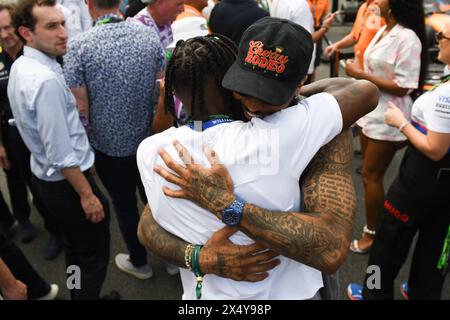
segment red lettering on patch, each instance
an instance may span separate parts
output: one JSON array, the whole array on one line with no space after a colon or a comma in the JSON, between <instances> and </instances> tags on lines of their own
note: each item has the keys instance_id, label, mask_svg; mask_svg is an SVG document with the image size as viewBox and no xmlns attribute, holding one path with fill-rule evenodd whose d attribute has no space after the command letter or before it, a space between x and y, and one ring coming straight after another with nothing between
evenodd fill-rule
<instances>
[{"instance_id":1,"label":"red lettering on patch","mask_svg":"<svg viewBox=\"0 0 450 320\"><path fill-rule=\"evenodd\" d=\"M286 69L286 65L289 60L288 56L282 54L283 48L278 47L273 50L263 50L264 43L260 41L255 41L251 40L249 44L249 49L246 57L245 62L261 69L282 74Z\"/></svg>"}]
</instances>

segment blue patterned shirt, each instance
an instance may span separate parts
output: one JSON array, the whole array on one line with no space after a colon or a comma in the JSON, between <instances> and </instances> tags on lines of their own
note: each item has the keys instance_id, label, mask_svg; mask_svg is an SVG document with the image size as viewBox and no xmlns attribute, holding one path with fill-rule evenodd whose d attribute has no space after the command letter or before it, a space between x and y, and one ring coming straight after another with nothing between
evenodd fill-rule
<instances>
[{"instance_id":1,"label":"blue patterned shirt","mask_svg":"<svg viewBox=\"0 0 450 320\"><path fill-rule=\"evenodd\" d=\"M92 146L105 154L115 157L122 157L134 155L140 142L151 134L151 126L152 116L156 103L154 96L156 75L162 68L164 61L161 55L162 49L158 35L153 30L138 24L120 21L118 17L110 14L99 18L95 27L71 40L69 44L68 52L64 58L64 74L68 86L72 88L86 87L89 95L89 138ZM103 23L112 17L114 23Z\"/></svg>"}]
</instances>

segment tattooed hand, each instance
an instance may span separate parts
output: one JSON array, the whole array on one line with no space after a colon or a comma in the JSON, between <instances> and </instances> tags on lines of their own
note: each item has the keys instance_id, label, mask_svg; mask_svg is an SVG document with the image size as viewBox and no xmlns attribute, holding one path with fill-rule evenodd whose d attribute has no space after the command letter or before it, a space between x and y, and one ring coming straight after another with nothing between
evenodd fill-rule
<instances>
[{"instance_id":1,"label":"tattooed hand","mask_svg":"<svg viewBox=\"0 0 450 320\"><path fill-rule=\"evenodd\" d=\"M200 253L200 269L207 274L213 274L238 281L244 281L255 282L263 280L268 276L268 272L279 264L279 259L274 259L278 254L259 244L243 245L237 245L232 243L229 239L237 230L236 228L226 227L216 231L203 247ZM159 225L154 219L151 210L147 204L143 210L138 228L138 237L142 245L149 249L164 260L169 262L182 268L186 268L184 257L185 249L189 243L168 232Z\"/></svg>"},{"instance_id":2,"label":"tattooed hand","mask_svg":"<svg viewBox=\"0 0 450 320\"><path fill-rule=\"evenodd\" d=\"M269 275L268 272L279 264L279 259L272 260L279 254L257 243L250 245L242 246L233 244L229 239L238 229L230 227L226 227L212 234L213 235L204 246L200 252L200 264L202 272L215 274L220 276L238 281L246 281L255 282L263 280Z\"/></svg>"},{"instance_id":3,"label":"tattooed hand","mask_svg":"<svg viewBox=\"0 0 450 320\"><path fill-rule=\"evenodd\" d=\"M220 218L221 211L227 207L234 201L236 197L233 193L233 182L225 166L221 164L216 154L212 149L205 147L205 154L212 168L205 168L196 163L189 153L178 141L174 141L174 145L186 167L178 164L173 160L167 152L162 149L159 153L168 168L174 171L177 175L173 174L159 166L155 166L154 171L168 181L179 186L182 190L173 190L164 186L163 191L167 196L191 200L206 209L212 212Z\"/></svg>"}]
</instances>

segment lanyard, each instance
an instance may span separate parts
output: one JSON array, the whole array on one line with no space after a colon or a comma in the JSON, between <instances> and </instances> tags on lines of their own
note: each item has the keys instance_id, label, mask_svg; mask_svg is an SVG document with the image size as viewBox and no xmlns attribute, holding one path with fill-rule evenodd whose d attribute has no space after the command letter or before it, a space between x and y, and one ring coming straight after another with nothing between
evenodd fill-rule
<instances>
[{"instance_id":1,"label":"lanyard","mask_svg":"<svg viewBox=\"0 0 450 320\"><path fill-rule=\"evenodd\" d=\"M442 253L439 259L439 261L437 267L438 269L442 270L444 276L448 270L448 266L450 255L450 224L448 230L444 243Z\"/></svg>"},{"instance_id":2,"label":"lanyard","mask_svg":"<svg viewBox=\"0 0 450 320\"><path fill-rule=\"evenodd\" d=\"M117 23L123 21L120 17L114 14L109 14L111 15L106 15L102 17L98 20L96 22L96 26L103 25L111 23Z\"/></svg>"},{"instance_id":3,"label":"lanyard","mask_svg":"<svg viewBox=\"0 0 450 320\"><path fill-rule=\"evenodd\" d=\"M207 118L210 119L204 122L202 121L189 121L186 125L193 130L198 131L203 131L214 126L225 123L229 123L233 121L229 116L225 115L211 115ZM197 127L197 123L201 123L201 128Z\"/></svg>"}]
</instances>

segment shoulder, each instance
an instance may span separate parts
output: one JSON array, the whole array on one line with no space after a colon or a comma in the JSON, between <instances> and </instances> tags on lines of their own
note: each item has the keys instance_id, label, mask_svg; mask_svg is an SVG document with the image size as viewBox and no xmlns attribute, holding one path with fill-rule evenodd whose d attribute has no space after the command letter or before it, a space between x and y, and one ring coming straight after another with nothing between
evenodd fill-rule
<instances>
[{"instance_id":1,"label":"shoulder","mask_svg":"<svg viewBox=\"0 0 450 320\"><path fill-rule=\"evenodd\" d=\"M24 56L20 56L13 64L13 68L15 75L21 79L21 82L33 82L37 84L40 84L49 80L55 79L56 75L50 68L43 64L33 59Z\"/></svg>"},{"instance_id":2,"label":"shoulder","mask_svg":"<svg viewBox=\"0 0 450 320\"><path fill-rule=\"evenodd\" d=\"M404 27L400 25L398 25L398 31L397 35L401 44L421 44L419 37L417 35L412 29Z\"/></svg>"},{"instance_id":3,"label":"shoulder","mask_svg":"<svg viewBox=\"0 0 450 320\"><path fill-rule=\"evenodd\" d=\"M167 144L171 143L173 140L175 131L179 129L172 127L157 134L155 134L143 140L140 144L137 151L137 158L138 162L143 162L147 158L151 158L155 156L160 148Z\"/></svg>"}]
</instances>

